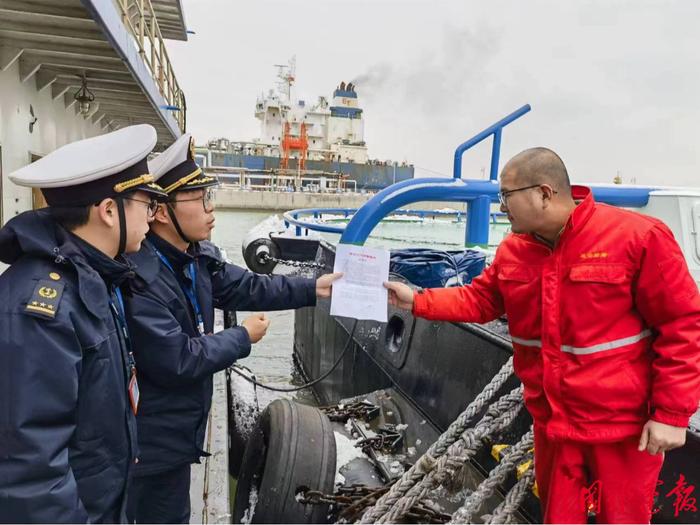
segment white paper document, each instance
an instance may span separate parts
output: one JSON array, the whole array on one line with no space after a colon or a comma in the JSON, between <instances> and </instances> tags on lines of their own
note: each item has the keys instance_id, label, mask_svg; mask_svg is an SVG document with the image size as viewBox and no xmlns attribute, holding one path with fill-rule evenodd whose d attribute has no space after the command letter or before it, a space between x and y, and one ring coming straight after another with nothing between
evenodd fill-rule
<instances>
[{"instance_id":1,"label":"white paper document","mask_svg":"<svg viewBox=\"0 0 700 525\"><path fill-rule=\"evenodd\" d=\"M333 283L332 292L330 314L364 320L374 320L386 323L388 308L388 291L382 284L388 280L390 256L388 250L345 244L337 244L334 272L343 272L343 277Z\"/></svg>"}]
</instances>

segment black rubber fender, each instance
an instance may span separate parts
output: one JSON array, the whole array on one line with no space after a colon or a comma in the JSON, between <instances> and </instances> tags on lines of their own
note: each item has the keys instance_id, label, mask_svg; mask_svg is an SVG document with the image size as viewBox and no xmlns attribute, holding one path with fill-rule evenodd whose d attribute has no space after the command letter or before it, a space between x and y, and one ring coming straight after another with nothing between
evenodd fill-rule
<instances>
[{"instance_id":1,"label":"black rubber fender","mask_svg":"<svg viewBox=\"0 0 700 525\"><path fill-rule=\"evenodd\" d=\"M272 402L263 412L247 444L239 476L236 494L233 519L234 523L241 523L250 505L250 496L253 489L257 491L257 501L251 523L327 523L328 505L305 505L297 501L296 496L301 489L318 490L327 494L333 492L336 466L336 444L330 421L319 409L284 399L279 399Z\"/></svg>"},{"instance_id":2,"label":"black rubber fender","mask_svg":"<svg viewBox=\"0 0 700 525\"><path fill-rule=\"evenodd\" d=\"M277 263L269 260L264 260L262 256L265 254L275 258L280 258L281 254L280 250L276 243L269 238L259 238L251 242L243 248L243 257L248 268L254 272L262 274L271 274Z\"/></svg>"}]
</instances>

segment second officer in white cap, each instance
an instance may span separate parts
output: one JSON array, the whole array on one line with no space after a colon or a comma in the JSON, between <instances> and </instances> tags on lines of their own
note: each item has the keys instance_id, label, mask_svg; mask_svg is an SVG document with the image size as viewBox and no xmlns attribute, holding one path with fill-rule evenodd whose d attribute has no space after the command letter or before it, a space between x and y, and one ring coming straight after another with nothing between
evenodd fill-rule
<instances>
[{"instance_id":1,"label":"second officer in white cap","mask_svg":"<svg viewBox=\"0 0 700 525\"><path fill-rule=\"evenodd\" d=\"M212 188L218 184L216 178L205 175L194 160L193 144L189 135L184 135L149 165L157 181L169 195L168 202L159 206L148 237L139 253L129 257L137 266L137 277L133 295L126 301L128 321L141 377L142 408L137 418L141 456L129 496L129 518L139 523L188 523L190 515L190 465L208 454L204 450L204 436L211 403L214 373L227 367L250 353L251 345L263 337L269 323L264 314L254 314L244 320L241 326L226 329L214 334L214 308L251 311L292 309L315 304L317 295L329 297L333 276L327 275L316 280L298 277L262 276L225 262L217 248L207 240L214 224Z\"/></svg>"},{"instance_id":2,"label":"second officer in white cap","mask_svg":"<svg viewBox=\"0 0 700 525\"><path fill-rule=\"evenodd\" d=\"M18 215L0 229L0 259L11 266L0 277L0 512L0 523L114 523L125 522L125 503L130 471L138 457L135 418L139 402L138 380L123 312L124 282L134 274L119 254L139 249L162 193L149 173L146 159L156 142L156 132L150 125L138 125L63 146L36 162L9 175L11 180L20 185L40 188L50 207Z\"/></svg>"}]
</instances>

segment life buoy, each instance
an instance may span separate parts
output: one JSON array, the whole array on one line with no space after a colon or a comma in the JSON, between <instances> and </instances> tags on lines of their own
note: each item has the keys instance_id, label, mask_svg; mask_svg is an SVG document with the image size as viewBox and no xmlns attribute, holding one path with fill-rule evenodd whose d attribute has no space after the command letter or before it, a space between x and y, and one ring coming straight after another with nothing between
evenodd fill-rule
<instances>
[{"instance_id":1,"label":"life buoy","mask_svg":"<svg viewBox=\"0 0 700 525\"><path fill-rule=\"evenodd\" d=\"M320 410L285 399L278 399L271 403L263 412L246 446L237 486L234 510L234 523L327 523L328 506L301 504L296 498L298 491L306 489L331 493L334 487L336 460L336 444L330 421Z\"/></svg>"}]
</instances>

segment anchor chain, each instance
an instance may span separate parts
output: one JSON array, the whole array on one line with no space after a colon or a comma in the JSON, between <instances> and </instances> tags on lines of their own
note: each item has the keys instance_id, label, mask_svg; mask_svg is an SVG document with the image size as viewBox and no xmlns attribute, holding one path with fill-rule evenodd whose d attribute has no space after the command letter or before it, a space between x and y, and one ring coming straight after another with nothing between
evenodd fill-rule
<instances>
[{"instance_id":1,"label":"anchor chain","mask_svg":"<svg viewBox=\"0 0 700 525\"><path fill-rule=\"evenodd\" d=\"M377 428L376 435L359 440L355 446L360 447L367 455L369 448L378 451L382 450L389 453L393 453L403 445L403 435L395 430L395 427L391 426L386 426Z\"/></svg>"},{"instance_id":2,"label":"anchor chain","mask_svg":"<svg viewBox=\"0 0 700 525\"><path fill-rule=\"evenodd\" d=\"M303 504L318 505L331 504L330 513L335 516L335 521L339 523L353 523L359 518L367 507L375 504L378 499L389 490L389 485L376 488L371 488L361 484L354 484L347 487L341 487L333 494L325 494L319 491L310 490L299 492L296 499ZM403 523L422 523L441 524L448 523L452 517L448 514L441 512L428 501L423 501L413 506L403 517Z\"/></svg>"},{"instance_id":3,"label":"anchor chain","mask_svg":"<svg viewBox=\"0 0 700 525\"><path fill-rule=\"evenodd\" d=\"M333 422L341 422L345 423L348 419L353 418L362 420L368 422L379 416L380 411L379 407L367 401L360 401L343 404L317 407Z\"/></svg>"},{"instance_id":4,"label":"anchor chain","mask_svg":"<svg viewBox=\"0 0 700 525\"><path fill-rule=\"evenodd\" d=\"M299 268L322 269L326 268L326 265L314 262L302 261L298 261L288 260L277 258L268 254L264 252L257 255L263 264L270 262L275 262L273 263Z\"/></svg>"}]
</instances>

